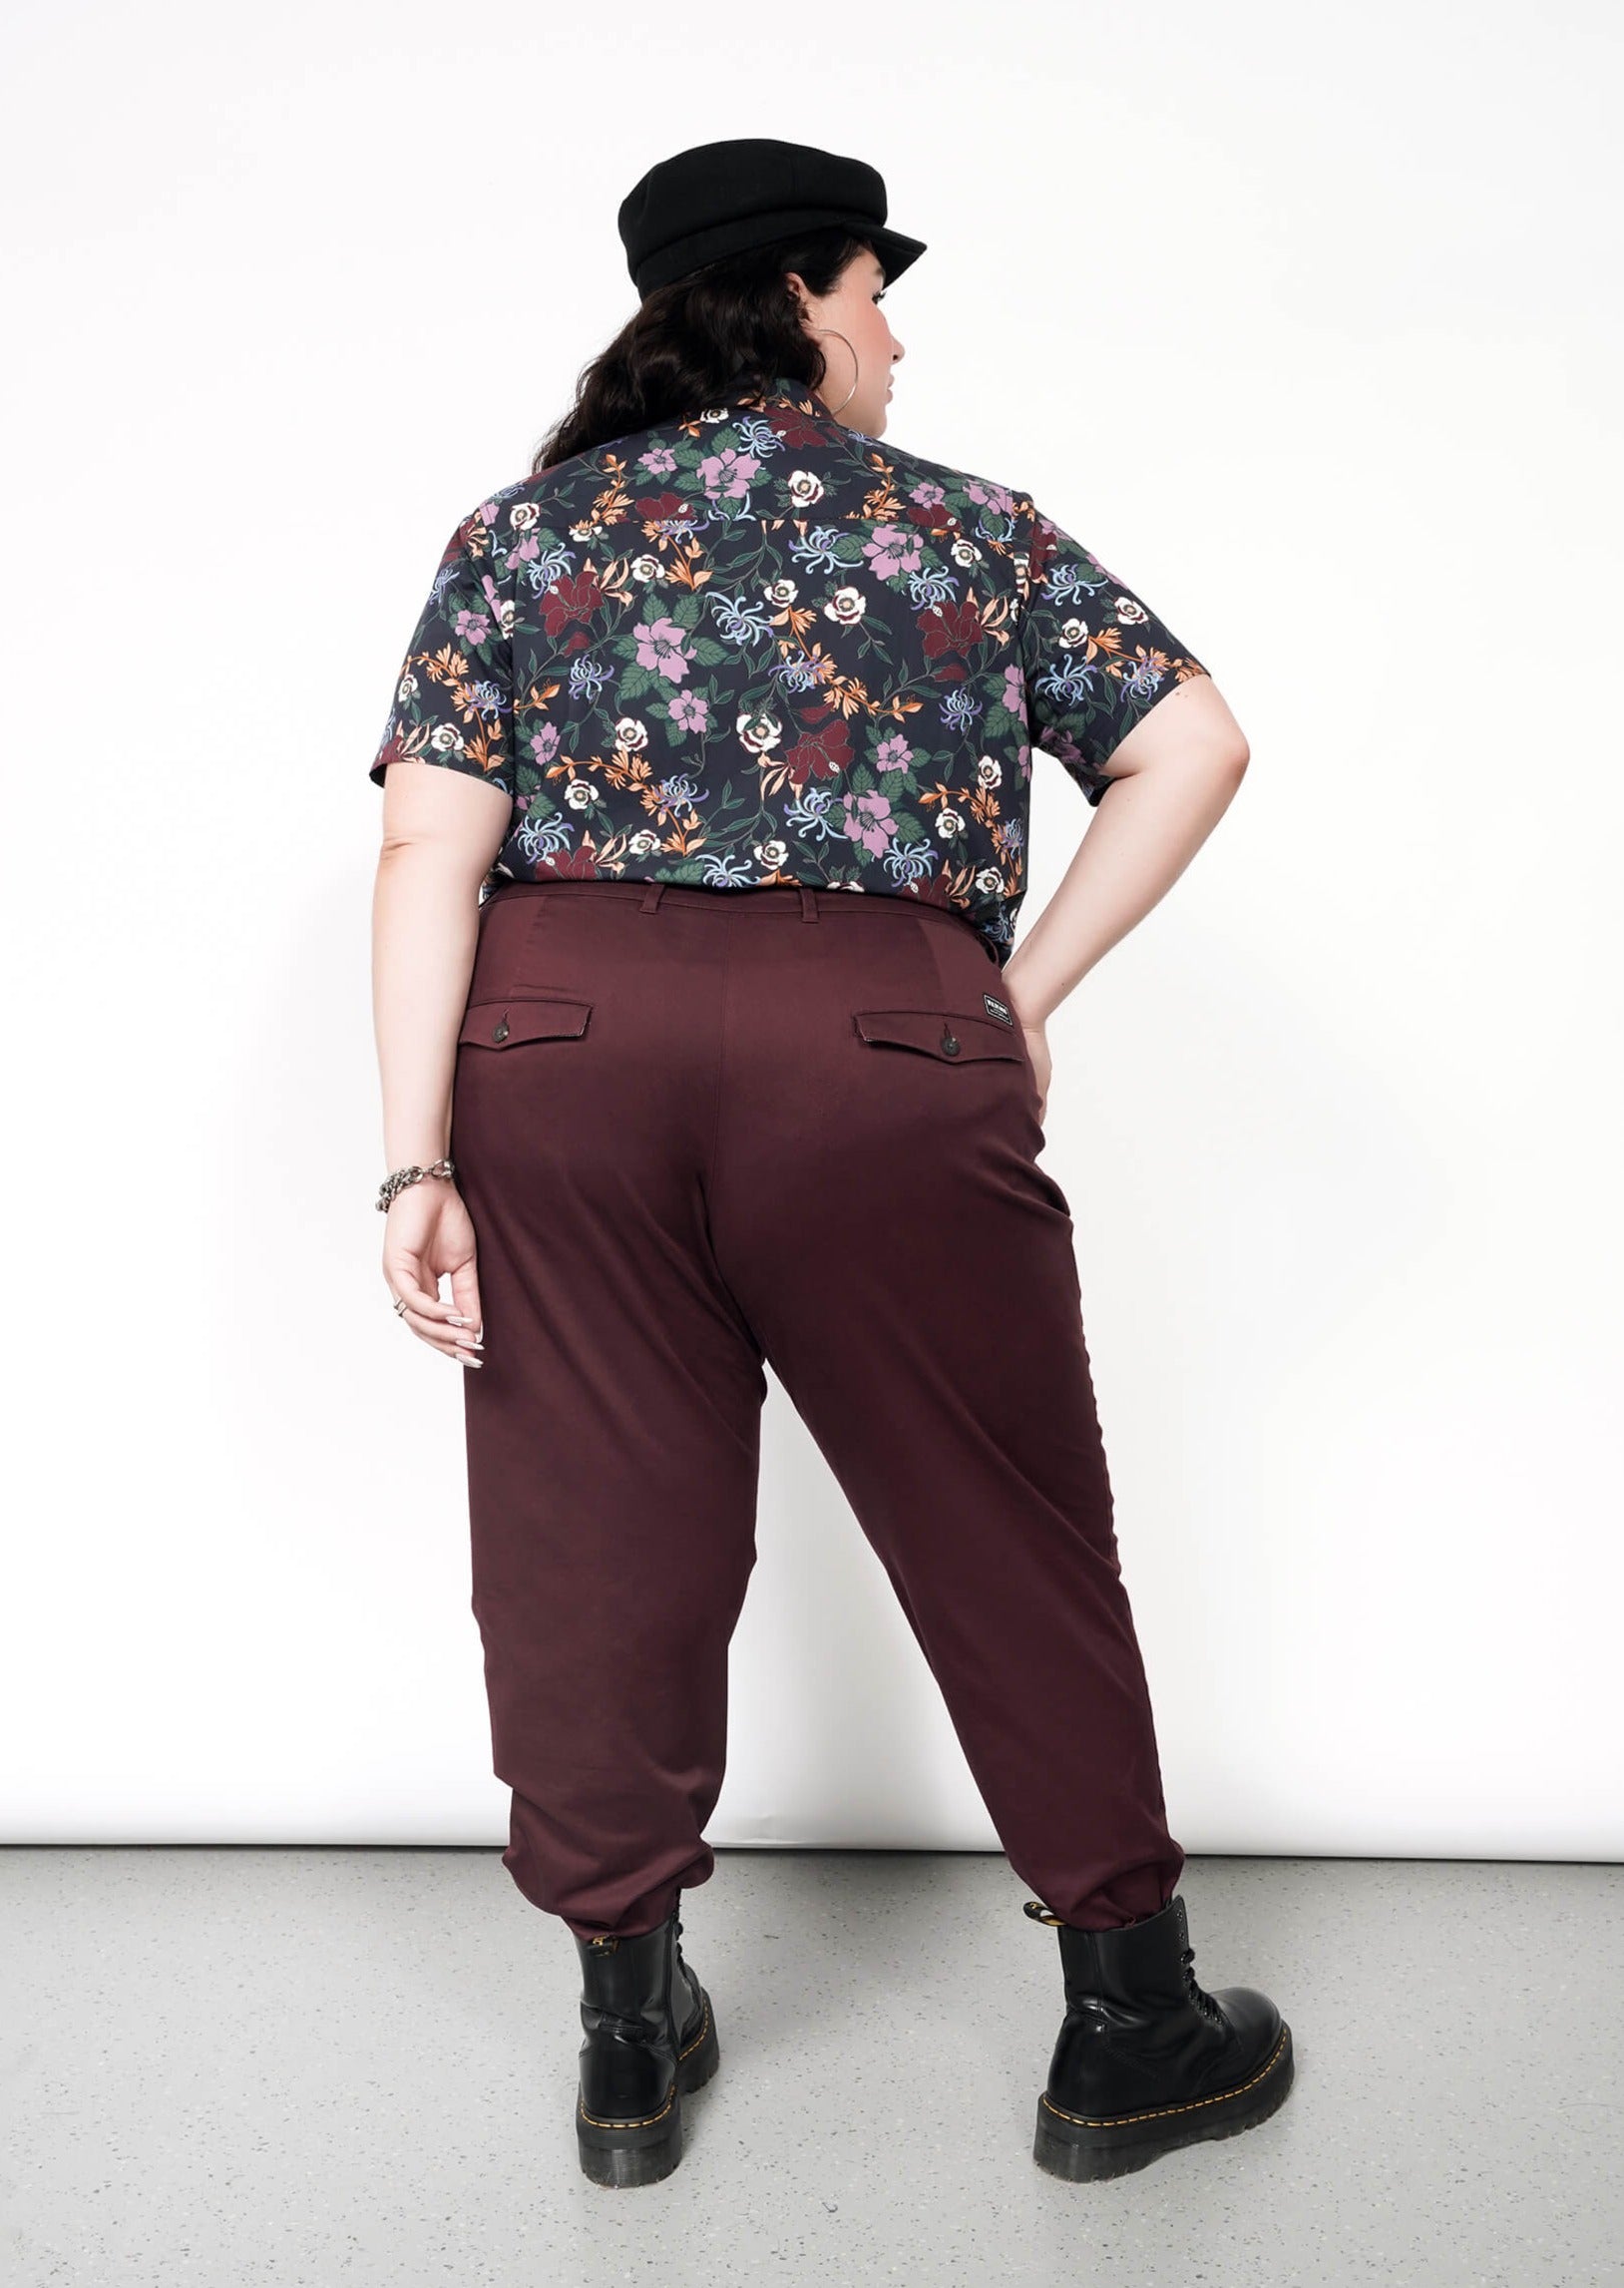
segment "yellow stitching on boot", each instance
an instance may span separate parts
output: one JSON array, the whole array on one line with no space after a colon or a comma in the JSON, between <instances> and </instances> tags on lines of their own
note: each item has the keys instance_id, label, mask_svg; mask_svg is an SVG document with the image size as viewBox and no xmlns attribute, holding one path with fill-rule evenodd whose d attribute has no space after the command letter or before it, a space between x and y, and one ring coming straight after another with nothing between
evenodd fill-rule
<instances>
[{"instance_id":1,"label":"yellow stitching on boot","mask_svg":"<svg viewBox=\"0 0 1624 2288\"><path fill-rule=\"evenodd\" d=\"M656 2114L637 2120L622 2118L604 2119L587 2113L583 2103L578 2104L580 2117L594 2125L627 2128L652 2124L670 2110L676 2091L674 2084L664 2103ZM679 2059L686 2057L703 2039L708 2026L708 2000L707 1996L698 2035L678 2055Z\"/></svg>"},{"instance_id":2,"label":"yellow stitching on boot","mask_svg":"<svg viewBox=\"0 0 1624 2288\"><path fill-rule=\"evenodd\" d=\"M657 2114L637 2120L622 2117L604 2119L587 2113L583 2103L578 2102L578 2108L581 2118L595 2125L618 2128L626 2128L649 2125L663 2117L670 2110L675 2094L674 2083L673 2088Z\"/></svg>"},{"instance_id":3,"label":"yellow stitching on boot","mask_svg":"<svg viewBox=\"0 0 1624 2288\"><path fill-rule=\"evenodd\" d=\"M708 2025L708 1995L704 2003L700 2028L693 2039L678 2055L679 2060L684 2058L703 2041Z\"/></svg>"},{"instance_id":4,"label":"yellow stitching on boot","mask_svg":"<svg viewBox=\"0 0 1624 2288\"><path fill-rule=\"evenodd\" d=\"M1040 2100L1060 2117L1081 2125L1108 2127L1163 2117L1233 2099L1257 2084L1273 2069L1283 2054L1289 2029L1283 2028L1281 2037L1265 2065L1247 2082L1229 2090L1201 2099L1149 2110L1141 2113L1103 2117L1078 2116L1055 2104L1044 2090Z\"/></svg>"}]
</instances>

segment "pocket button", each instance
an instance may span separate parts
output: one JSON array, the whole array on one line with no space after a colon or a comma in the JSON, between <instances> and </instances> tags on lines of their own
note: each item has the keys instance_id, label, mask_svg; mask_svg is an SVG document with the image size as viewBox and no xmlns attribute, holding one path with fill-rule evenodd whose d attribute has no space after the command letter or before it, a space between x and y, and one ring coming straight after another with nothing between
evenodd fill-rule
<instances>
[{"instance_id":1,"label":"pocket button","mask_svg":"<svg viewBox=\"0 0 1624 2288\"><path fill-rule=\"evenodd\" d=\"M510 1030L505 1012L493 1031L492 1040L499 1043L507 1038Z\"/></svg>"},{"instance_id":2,"label":"pocket button","mask_svg":"<svg viewBox=\"0 0 1624 2288\"><path fill-rule=\"evenodd\" d=\"M961 1044L949 1027L945 1026L941 1037L940 1046L944 1054L951 1058L960 1054Z\"/></svg>"}]
</instances>

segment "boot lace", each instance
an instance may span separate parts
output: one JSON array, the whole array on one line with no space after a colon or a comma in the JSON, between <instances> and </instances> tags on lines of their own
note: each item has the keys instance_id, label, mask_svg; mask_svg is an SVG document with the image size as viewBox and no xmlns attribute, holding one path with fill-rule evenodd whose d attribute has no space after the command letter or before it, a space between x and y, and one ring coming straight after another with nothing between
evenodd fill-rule
<instances>
[{"instance_id":1,"label":"boot lace","mask_svg":"<svg viewBox=\"0 0 1624 2288\"><path fill-rule=\"evenodd\" d=\"M1191 2002L1209 2022L1217 2026L1228 2025L1221 2008L1213 1997L1202 1988L1193 1971L1194 1948L1186 1947L1181 1951L1180 1962L1186 1992Z\"/></svg>"}]
</instances>

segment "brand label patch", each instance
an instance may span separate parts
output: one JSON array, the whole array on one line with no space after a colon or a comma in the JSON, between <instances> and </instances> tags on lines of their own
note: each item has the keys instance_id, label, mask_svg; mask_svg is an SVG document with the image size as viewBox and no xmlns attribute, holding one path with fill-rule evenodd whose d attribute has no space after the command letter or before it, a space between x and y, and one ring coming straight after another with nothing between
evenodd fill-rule
<instances>
[{"instance_id":1,"label":"brand label patch","mask_svg":"<svg viewBox=\"0 0 1624 2288\"><path fill-rule=\"evenodd\" d=\"M1002 1000L990 993L984 993L984 1004L990 1015L1000 1022L1012 1027L1015 1023L1011 1009Z\"/></svg>"}]
</instances>

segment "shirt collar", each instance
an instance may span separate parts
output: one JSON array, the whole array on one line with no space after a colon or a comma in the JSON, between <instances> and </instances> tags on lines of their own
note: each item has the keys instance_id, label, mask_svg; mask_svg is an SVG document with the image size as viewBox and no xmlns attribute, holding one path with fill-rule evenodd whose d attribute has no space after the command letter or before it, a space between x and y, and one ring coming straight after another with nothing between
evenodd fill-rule
<instances>
[{"instance_id":1,"label":"shirt collar","mask_svg":"<svg viewBox=\"0 0 1624 2288\"><path fill-rule=\"evenodd\" d=\"M788 375L776 374L769 379L768 394L775 400L782 400L809 415L834 419L828 408L816 394L810 384Z\"/></svg>"},{"instance_id":2,"label":"shirt collar","mask_svg":"<svg viewBox=\"0 0 1624 2288\"><path fill-rule=\"evenodd\" d=\"M786 374L774 373L760 383L753 381L749 375L741 372L727 388L722 401L727 407L742 406L756 408L768 405L792 408L813 419L832 423L835 418L807 382Z\"/></svg>"}]
</instances>

